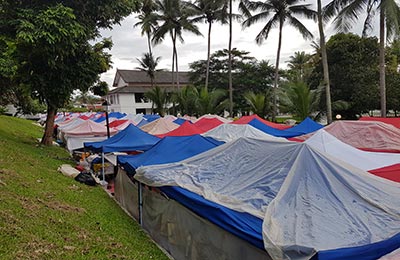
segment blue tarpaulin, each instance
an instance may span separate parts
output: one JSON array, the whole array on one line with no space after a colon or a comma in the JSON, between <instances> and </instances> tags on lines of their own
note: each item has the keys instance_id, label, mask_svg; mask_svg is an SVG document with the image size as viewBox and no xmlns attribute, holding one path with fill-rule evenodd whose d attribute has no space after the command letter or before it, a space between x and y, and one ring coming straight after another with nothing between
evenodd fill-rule
<instances>
[{"instance_id":1,"label":"blue tarpaulin","mask_svg":"<svg viewBox=\"0 0 400 260\"><path fill-rule=\"evenodd\" d=\"M140 166L160 164L179 161L193 156L213 148L224 143L210 138L199 135L195 135L191 136L165 137L162 140L149 150L142 154L130 156L118 156L118 163L122 165L127 172L134 174L136 168Z\"/></svg>"},{"instance_id":2,"label":"blue tarpaulin","mask_svg":"<svg viewBox=\"0 0 400 260\"><path fill-rule=\"evenodd\" d=\"M187 121L190 123L193 123L189 120L187 120L182 118L178 118L173 121L173 122L179 125L181 125Z\"/></svg>"},{"instance_id":3,"label":"blue tarpaulin","mask_svg":"<svg viewBox=\"0 0 400 260\"><path fill-rule=\"evenodd\" d=\"M268 134L278 137L283 137L288 138L302 135L310 133L318 130L324 127L320 124L319 124L307 117L305 120L304 120L299 124L290 128L284 130L280 130L266 125L257 119L253 119L253 120L249 122L249 124L258 129Z\"/></svg>"},{"instance_id":4,"label":"blue tarpaulin","mask_svg":"<svg viewBox=\"0 0 400 260\"><path fill-rule=\"evenodd\" d=\"M158 142L159 142L160 138L149 134L143 131L135 126L131 124L129 126L117 134L106 140L101 142L90 142L84 143L84 147L91 150L95 152L104 152L129 151L137 151L135 150L145 151L149 149L153 146Z\"/></svg>"}]
</instances>

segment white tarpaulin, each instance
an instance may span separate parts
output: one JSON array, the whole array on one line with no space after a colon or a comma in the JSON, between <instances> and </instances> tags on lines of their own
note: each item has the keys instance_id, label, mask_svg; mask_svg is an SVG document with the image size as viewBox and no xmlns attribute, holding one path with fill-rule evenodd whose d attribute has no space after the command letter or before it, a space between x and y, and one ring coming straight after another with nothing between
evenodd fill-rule
<instances>
[{"instance_id":1,"label":"white tarpaulin","mask_svg":"<svg viewBox=\"0 0 400 260\"><path fill-rule=\"evenodd\" d=\"M308 139L304 142L315 148L337 158L354 166L366 171L376 169L395 164L400 163L400 154L394 153L390 153L368 152L360 150L349 145L344 143L324 130L321 129Z\"/></svg>"},{"instance_id":2,"label":"white tarpaulin","mask_svg":"<svg viewBox=\"0 0 400 260\"><path fill-rule=\"evenodd\" d=\"M241 125L237 124L222 124L212 129L201 135L206 137L210 137L220 141L229 142L237 139L241 137L246 137L267 140L274 141L287 142L286 138L277 137L267 134L256 128L250 125L246 124Z\"/></svg>"},{"instance_id":3,"label":"white tarpaulin","mask_svg":"<svg viewBox=\"0 0 400 260\"><path fill-rule=\"evenodd\" d=\"M141 167L137 170L136 179L150 186L179 186L198 194L209 200L238 211L247 212L264 219L263 233L265 248L274 259L309 259L315 251L364 245L387 239L400 232L400 184L377 177L320 152L305 144L286 142L273 142L256 139L241 138L199 155L180 162L162 165Z\"/></svg>"}]
</instances>

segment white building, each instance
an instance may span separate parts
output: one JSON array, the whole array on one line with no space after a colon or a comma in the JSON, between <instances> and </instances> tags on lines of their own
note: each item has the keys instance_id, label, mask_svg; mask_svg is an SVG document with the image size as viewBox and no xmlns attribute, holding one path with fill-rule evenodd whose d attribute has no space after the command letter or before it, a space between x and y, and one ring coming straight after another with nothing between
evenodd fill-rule
<instances>
[{"instance_id":1,"label":"white building","mask_svg":"<svg viewBox=\"0 0 400 260\"><path fill-rule=\"evenodd\" d=\"M111 112L116 112L136 114L140 113L147 114L151 114L152 102L146 99L144 94L152 89L150 79L146 72L137 70L121 70L117 69L113 84L114 89L109 92L106 97L107 100L110 105ZM166 89L168 91L172 91L172 73L167 71L160 71L155 73L154 85ZM179 72L179 79L180 87L185 86L189 84L189 77L188 72Z\"/></svg>"}]
</instances>

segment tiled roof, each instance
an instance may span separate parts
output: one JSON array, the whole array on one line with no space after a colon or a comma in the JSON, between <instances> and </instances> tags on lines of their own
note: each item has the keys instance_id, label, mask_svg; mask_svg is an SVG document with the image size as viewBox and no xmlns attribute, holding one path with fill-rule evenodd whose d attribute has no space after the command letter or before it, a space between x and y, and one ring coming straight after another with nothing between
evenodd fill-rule
<instances>
[{"instance_id":1,"label":"tiled roof","mask_svg":"<svg viewBox=\"0 0 400 260\"><path fill-rule=\"evenodd\" d=\"M151 83L150 79L145 71L135 70L117 70L117 72L124 81L129 84L129 83L133 84L138 83ZM168 71L157 71L159 72L155 72L155 81L154 79L155 84L171 84L172 80L172 73ZM179 80L180 84L188 84L189 82L189 73L187 72L179 72Z\"/></svg>"}]
</instances>

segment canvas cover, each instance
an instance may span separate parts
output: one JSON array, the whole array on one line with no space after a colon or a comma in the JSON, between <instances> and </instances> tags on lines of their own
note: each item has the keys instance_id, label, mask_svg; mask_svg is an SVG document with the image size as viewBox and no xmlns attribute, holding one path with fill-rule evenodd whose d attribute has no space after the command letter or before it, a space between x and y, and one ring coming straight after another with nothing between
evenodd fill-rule
<instances>
[{"instance_id":1,"label":"canvas cover","mask_svg":"<svg viewBox=\"0 0 400 260\"><path fill-rule=\"evenodd\" d=\"M199 118L194 124L196 127L200 129L204 132L206 132L224 123L223 122L217 118L212 118L202 117L204 118Z\"/></svg>"},{"instance_id":2,"label":"canvas cover","mask_svg":"<svg viewBox=\"0 0 400 260\"><path fill-rule=\"evenodd\" d=\"M324 130L322 129L317 131L314 135L304 142L306 143L314 148L333 156L336 158L341 160L360 169L367 171L384 167L400 163L400 154L394 153L383 153L362 151L344 143Z\"/></svg>"},{"instance_id":3,"label":"canvas cover","mask_svg":"<svg viewBox=\"0 0 400 260\"><path fill-rule=\"evenodd\" d=\"M267 125L256 119L251 120L248 124L268 134L278 137L282 137L289 138L298 136L310 133L318 130L322 128L323 128L323 126L315 122L309 118L308 117L299 124L290 128L285 129L281 130Z\"/></svg>"},{"instance_id":4,"label":"canvas cover","mask_svg":"<svg viewBox=\"0 0 400 260\"><path fill-rule=\"evenodd\" d=\"M256 119L261 122L268 126L281 130L291 128L289 127L292 127L287 125L274 123L261 118L257 115L256 114L248 116L243 116L237 120L232 122L232 124L247 124L251 121L255 119Z\"/></svg>"},{"instance_id":5,"label":"canvas cover","mask_svg":"<svg viewBox=\"0 0 400 260\"><path fill-rule=\"evenodd\" d=\"M363 150L389 152L400 152L400 129L397 128L391 125L380 122L366 121L347 121L336 121L324 128L324 130L337 138L341 141L352 146ZM311 135L310 134L302 136L296 137L297 139L304 140L308 139Z\"/></svg>"},{"instance_id":6,"label":"canvas cover","mask_svg":"<svg viewBox=\"0 0 400 260\"><path fill-rule=\"evenodd\" d=\"M171 121L167 119L161 118L158 119L153 121L141 127L140 128L144 131L150 134L154 135L158 135L166 133L171 131L174 130L179 127L179 125L174 123Z\"/></svg>"},{"instance_id":7,"label":"canvas cover","mask_svg":"<svg viewBox=\"0 0 400 260\"><path fill-rule=\"evenodd\" d=\"M223 142L217 141L211 138L207 138L200 135L191 135L193 136L169 137L164 138L150 149L142 154L130 156L118 156L118 163L122 165L125 170L133 174L138 167L146 165L151 165L160 164L179 161L209 150L219 145L223 144Z\"/></svg>"},{"instance_id":8,"label":"canvas cover","mask_svg":"<svg viewBox=\"0 0 400 260\"><path fill-rule=\"evenodd\" d=\"M217 119L222 122L225 123L229 123L233 121L231 120L217 115L209 114L205 114L207 115L203 115L194 121L196 122L202 119Z\"/></svg>"},{"instance_id":9,"label":"canvas cover","mask_svg":"<svg viewBox=\"0 0 400 260\"><path fill-rule=\"evenodd\" d=\"M157 136L161 138L168 136L188 136L192 135L199 134L203 133L203 131L188 121L186 121L177 128L169 132L164 134L158 135Z\"/></svg>"},{"instance_id":10,"label":"canvas cover","mask_svg":"<svg viewBox=\"0 0 400 260\"><path fill-rule=\"evenodd\" d=\"M220 141L229 142L237 139L241 137L247 137L266 140L286 142L287 140L284 138L276 137L265 133L257 129L250 125L244 124L243 125L237 124L223 124L203 134L203 136L210 137Z\"/></svg>"},{"instance_id":11,"label":"canvas cover","mask_svg":"<svg viewBox=\"0 0 400 260\"><path fill-rule=\"evenodd\" d=\"M395 118L391 117L381 118L383 117L362 117L358 120L365 121L375 121L382 122L388 124L390 124L396 127L396 128L400 128L400 118L396 117Z\"/></svg>"},{"instance_id":12,"label":"canvas cover","mask_svg":"<svg viewBox=\"0 0 400 260\"><path fill-rule=\"evenodd\" d=\"M83 123L72 129L70 129L63 131L66 137L69 136L103 136L107 135L107 128L103 125L94 122L90 120L88 120L83 122ZM117 132L114 128L110 128L110 133L113 134Z\"/></svg>"},{"instance_id":13,"label":"canvas cover","mask_svg":"<svg viewBox=\"0 0 400 260\"><path fill-rule=\"evenodd\" d=\"M346 247L368 246L363 252L378 252L382 255L388 253L386 249L376 250L372 243L390 240L400 232L400 184L380 178L338 160L315 149L304 143L282 142L273 142L257 139L241 138L180 162L167 164L141 167L137 170L136 179L150 186L178 186L200 195L206 199L241 212L247 212L264 219L263 232L265 248L274 259L309 259L317 252L321 253Z\"/></svg>"},{"instance_id":14,"label":"canvas cover","mask_svg":"<svg viewBox=\"0 0 400 260\"><path fill-rule=\"evenodd\" d=\"M190 120L182 118L178 118L173 121L173 122L179 125L182 125L183 123L188 122L192 123Z\"/></svg>"},{"instance_id":15,"label":"canvas cover","mask_svg":"<svg viewBox=\"0 0 400 260\"><path fill-rule=\"evenodd\" d=\"M117 134L110 138L104 141L100 142L89 142L84 144L86 148L95 152L102 152L107 153L109 152L136 151L136 150L145 151L149 149L159 141L160 139L143 131L135 126L131 124L129 126Z\"/></svg>"},{"instance_id":16,"label":"canvas cover","mask_svg":"<svg viewBox=\"0 0 400 260\"><path fill-rule=\"evenodd\" d=\"M124 117L120 119L130 120L134 122L133 124L136 125L144 118L143 115L144 114L129 114Z\"/></svg>"}]
</instances>

